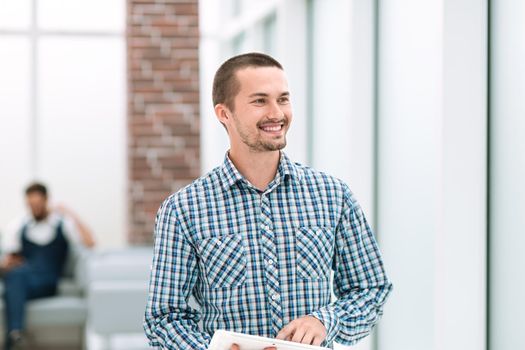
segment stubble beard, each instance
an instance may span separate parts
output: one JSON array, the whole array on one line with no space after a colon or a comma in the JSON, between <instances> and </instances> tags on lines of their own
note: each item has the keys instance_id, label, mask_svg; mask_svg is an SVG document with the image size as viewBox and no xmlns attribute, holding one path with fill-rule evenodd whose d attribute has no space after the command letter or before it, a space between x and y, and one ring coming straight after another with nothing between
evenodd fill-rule
<instances>
[{"instance_id":1,"label":"stubble beard","mask_svg":"<svg viewBox=\"0 0 525 350\"><path fill-rule=\"evenodd\" d=\"M33 213L33 217L36 222L40 222L46 219L48 215L48 211L47 210L43 210L35 214L36 213Z\"/></svg>"},{"instance_id":2,"label":"stubble beard","mask_svg":"<svg viewBox=\"0 0 525 350\"><path fill-rule=\"evenodd\" d=\"M286 145L286 137L282 142L278 143L269 143L261 141L260 140L253 144L247 144L253 152L260 152L277 151L283 149Z\"/></svg>"},{"instance_id":3,"label":"stubble beard","mask_svg":"<svg viewBox=\"0 0 525 350\"><path fill-rule=\"evenodd\" d=\"M240 126L240 125L236 119L236 124L239 135L243 143L253 152L268 152L281 150L285 147L287 143L286 138L286 132L283 136L282 141L278 142L268 142L260 139L258 134L256 140L250 140L248 133L245 133ZM284 119L283 129L288 127L288 123L287 119Z\"/></svg>"}]
</instances>

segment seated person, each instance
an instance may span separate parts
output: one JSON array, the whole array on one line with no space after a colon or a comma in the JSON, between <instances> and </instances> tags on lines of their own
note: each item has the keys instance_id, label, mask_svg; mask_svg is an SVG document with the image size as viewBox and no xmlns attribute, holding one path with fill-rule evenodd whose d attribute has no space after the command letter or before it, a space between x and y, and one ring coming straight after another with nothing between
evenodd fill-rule
<instances>
[{"instance_id":1,"label":"seated person","mask_svg":"<svg viewBox=\"0 0 525 350\"><path fill-rule=\"evenodd\" d=\"M26 200L31 214L11 223L4 235L2 244L3 256L0 262L0 268L5 290L4 295L6 326L6 350L16 349L23 342L22 333L24 325L25 304L28 300L55 295L57 291L57 285L65 264L70 249L75 245L82 245L88 247L93 247L95 243L91 232L79 219L74 213L64 207L59 207L52 209L48 207L48 196L46 187L39 183L33 183L26 190Z\"/></svg>"}]
</instances>

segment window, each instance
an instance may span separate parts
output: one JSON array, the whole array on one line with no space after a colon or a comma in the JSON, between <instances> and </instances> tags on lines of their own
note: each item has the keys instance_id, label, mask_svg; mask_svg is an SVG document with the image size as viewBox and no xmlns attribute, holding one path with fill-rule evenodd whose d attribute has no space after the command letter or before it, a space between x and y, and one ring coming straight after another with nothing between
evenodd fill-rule
<instances>
[{"instance_id":1,"label":"window","mask_svg":"<svg viewBox=\"0 0 525 350\"><path fill-rule=\"evenodd\" d=\"M38 179L50 185L52 200L63 202L82 214L96 232L112 234L101 238L102 245L115 245L124 241L126 175L125 106L125 5L124 1L107 1L5 0L0 2L0 110L0 136L2 143L0 150L0 163L3 170L0 192L3 198L0 205L0 223L2 227L23 209L23 190L29 181Z\"/></svg>"}]
</instances>

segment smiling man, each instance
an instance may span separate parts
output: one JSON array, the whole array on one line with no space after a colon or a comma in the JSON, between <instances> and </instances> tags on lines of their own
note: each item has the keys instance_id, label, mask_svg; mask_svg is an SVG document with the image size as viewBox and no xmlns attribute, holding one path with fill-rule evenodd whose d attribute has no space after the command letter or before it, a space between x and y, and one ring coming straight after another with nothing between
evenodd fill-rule
<instances>
[{"instance_id":1,"label":"smiling man","mask_svg":"<svg viewBox=\"0 0 525 350\"><path fill-rule=\"evenodd\" d=\"M145 317L145 330L152 346L164 349L206 349L215 330L222 329L316 345L332 346L333 340L343 344L353 344L370 333L382 314L382 307L392 287L385 273L377 244L361 208L346 184L335 178L291 161L282 150L286 145L286 135L292 121L292 110L287 80L281 64L271 57L260 53L249 53L229 58L217 71L213 85L213 99L216 115L227 131L231 143L223 164L166 199L159 210L155 228L155 244L148 302ZM333 290L338 300L331 301L330 275L333 270ZM199 304L199 310L192 308L187 301L192 295Z\"/></svg>"}]
</instances>

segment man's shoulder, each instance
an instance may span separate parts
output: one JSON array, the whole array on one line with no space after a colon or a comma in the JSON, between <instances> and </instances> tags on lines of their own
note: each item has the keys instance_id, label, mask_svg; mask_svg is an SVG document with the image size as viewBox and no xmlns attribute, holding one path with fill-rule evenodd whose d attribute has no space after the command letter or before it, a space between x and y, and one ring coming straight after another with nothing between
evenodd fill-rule
<instances>
[{"instance_id":1,"label":"man's shoulder","mask_svg":"<svg viewBox=\"0 0 525 350\"><path fill-rule=\"evenodd\" d=\"M345 203L353 207L358 204L353 192L345 181L335 176L314 168L296 163L297 168L302 174L302 185L311 195L331 202L335 201L337 203Z\"/></svg>"},{"instance_id":2,"label":"man's shoulder","mask_svg":"<svg viewBox=\"0 0 525 350\"><path fill-rule=\"evenodd\" d=\"M296 167L297 171L301 178L307 186L312 186L326 188L330 188L334 191L341 192L345 192L349 191L349 187L344 181L337 177L320 170L298 163L294 163L295 168Z\"/></svg>"},{"instance_id":3,"label":"man's shoulder","mask_svg":"<svg viewBox=\"0 0 525 350\"><path fill-rule=\"evenodd\" d=\"M56 210L53 210L45 221L46 222L51 226L54 227L58 226L60 224L69 223L70 219L69 217L62 213Z\"/></svg>"},{"instance_id":4,"label":"man's shoulder","mask_svg":"<svg viewBox=\"0 0 525 350\"><path fill-rule=\"evenodd\" d=\"M211 191L216 191L221 183L219 174L221 167L216 167L214 169L181 188L167 197L164 202L163 206L185 207L193 203L197 203Z\"/></svg>"},{"instance_id":5,"label":"man's shoulder","mask_svg":"<svg viewBox=\"0 0 525 350\"><path fill-rule=\"evenodd\" d=\"M5 227L0 230L0 244L1 252L2 256L8 254L19 252L21 248L20 244L21 244L20 236L23 228L28 221L28 216L20 214L9 221Z\"/></svg>"},{"instance_id":6,"label":"man's shoulder","mask_svg":"<svg viewBox=\"0 0 525 350\"><path fill-rule=\"evenodd\" d=\"M25 225L26 225L30 222L31 218L27 213L22 213L24 214L20 214L13 218L8 223L5 228L6 231L15 232L21 231Z\"/></svg>"}]
</instances>

